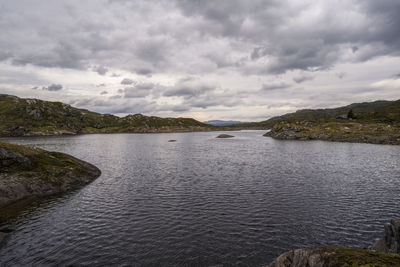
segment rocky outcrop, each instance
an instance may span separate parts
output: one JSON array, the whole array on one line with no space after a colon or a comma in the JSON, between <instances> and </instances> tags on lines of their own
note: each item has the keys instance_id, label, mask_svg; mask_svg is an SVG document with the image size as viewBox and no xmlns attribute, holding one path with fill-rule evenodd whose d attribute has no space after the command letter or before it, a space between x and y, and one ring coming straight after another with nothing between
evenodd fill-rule
<instances>
[{"instance_id":1,"label":"rocky outcrop","mask_svg":"<svg viewBox=\"0 0 400 267\"><path fill-rule=\"evenodd\" d=\"M216 137L217 138L233 138L234 136L226 134L221 134Z\"/></svg>"},{"instance_id":2,"label":"rocky outcrop","mask_svg":"<svg viewBox=\"0 0 400 267\"><path fill-rule=\"evenodd\" d=\"M337 247L304 248L292 250L281 255L267 267L301 267L305 266L310 267L325 267L348 266L400 266L400 255L395 255L400 253L400 219L392 219L389 225L385 225L385 236L377 241L369 250L365 249Z\"/></svg>"},{"instance_id":3,"label":"rocky outcrop","mask_svg":"<svg viewBox=\"0 0 400 267\"><path fill-rule=\"evenodd\" d=\"M336 247L323 247L319 248L312 248L296 249L285 253L281 255L267 267L321 267L364 266L384 266L389 267L400 266L400 256L398 255L384 253L363 249Z\"/></svg>"},{"instance_id":4,"label":"rocky outcrop","mask_svg":"<svg viewBox=\"0 0 400 267\"><path fill-rule=\"evenodd\" d=\"M271 130L263 135L282 140L318 140L342 142L367 143L380 144L385 144L400 145L400 127L387 124L383 124L373 123L363 124L356 122L350 122L340 123L336 122L322 123L304 121L291 123L284 122L276 124Z\"/></svg>"},{"instance_id":5,"label":"rocky outcrop","mask_svg":"<svg viewBox=\"0 0 400 267\"><path fill-rule=\"evenodd\" d=\"M400 254L400 219L392 219L390 223L390 224L385 225L384 230L385 228L385 236L380 239L377 241L375 243L371 248L371 249L382 252Z\"/></svg>"},{"instance_id":6,"label":"rocky outcrop","mask_svg":"<svg viewBox=\"0 0 400 267\"><path fill-rule=\"evenodd\" d=\"M25 198L34 196L40 197L65 192L69 190L75 189L90 182L96 178L101 174L100 170L95 166L66 154L55 152L49 152L38 148L26 146L17 145L9 143L0 142L0 208Z\"/></svg>"}]
</instances>

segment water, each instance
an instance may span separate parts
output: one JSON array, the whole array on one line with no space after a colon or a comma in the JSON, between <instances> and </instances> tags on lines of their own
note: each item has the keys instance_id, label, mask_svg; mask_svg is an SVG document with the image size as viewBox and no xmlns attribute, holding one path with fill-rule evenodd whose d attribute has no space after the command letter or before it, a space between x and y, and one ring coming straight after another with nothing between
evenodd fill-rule
<instances>
[{"instance_id":1,"label":"water","mask_svg":"<svg viewBox=\"0 0 400 267\"><path fill-rule=\"evenodd\" d=\"M261 266L267 264L284 251L295 248L331 245L366 247L383 234L383 224L400 215L400 146L322 142L280 141L261 136L263 131L232 132L237 137L230 139L215 139L219 132L156 134L131 134L87 135L63 137L18 138L6 139L18 143L35 145L48 150L66 152L97 165L102 171L102 175L92 183L80 190L34 204L12 219L17 227L0 251L0 265L42 265L151 266ZM177 139L171 144L168 139Z\"/></svg>"}]
</instances>

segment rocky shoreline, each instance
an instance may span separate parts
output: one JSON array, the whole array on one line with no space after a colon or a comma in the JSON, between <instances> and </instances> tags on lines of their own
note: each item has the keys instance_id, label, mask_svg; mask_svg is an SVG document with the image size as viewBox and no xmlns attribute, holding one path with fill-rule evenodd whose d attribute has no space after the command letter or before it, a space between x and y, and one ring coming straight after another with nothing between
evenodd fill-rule
<instances>
[{"instance_id":1,"label":"rocky shoreline","mask_svg":"<svg viewBox=\"0 0 400 267\"><path fill-rule=\"evenodd\" d=\"M263 135L282 140L318 140L340 142L366 143L379 144L400 145L400 128L394 125L378 123L374 124L363 124L355 122L337 123L339 122L321 123L302 121L303 122L289 123L284 122L276 124L271 130Z\"/></svg>"},{"instance_id":2,"label":"rocky shoreline","mask_svg":"<svg viewBox=\"0 0 400 267\"><path fill-rule=\"evenodd\" d=\"M324 267L355 266L384 266L388 267L400 266L400 219L392 219L389 225L385 225L385 236L377 241L377 242L368 249L351 248L341 247L330 247L304 248L296 249L286 252L281 255L269 265L266 267Z\"/></svg>"},{"instance_id":3,"label":"rocky shoreline","mask_svg":"<svg viewBox=\"0 0 400 267\"><path fill-rule=\"evenodd\" d=\"M129 133L135 134L142 133L173 133L196 132L202 132L221 131L221 128L217 128L195 127L197 126L184 128L164 126L159 128L145 127L138 127L130 129L103 128L87 128L74 130L50 129L39 131L35 129L20 128L16 129L0 131L0 137L26 137L49 136L73 135L88 134L106 134ZM229 131L233 131L238 129L223 128L223 130Z\"/></svg>"},{"instance_id":4,"label":"rocky shoreline","mask_svg":"<svg viewBox=\"0 0 400 267\"><path fill-rule=\"evenodd\" d=\"M66 154L55 152L49 152L38 148L13 144L4 142L0 142L0 209L17 201L30 197L38 197L47 196L72 190L89 183L99 176L101 172L98 168L91 164L78 159Z\"/></svg>"},{"instance_id":5,"label":"rocky shoreline","mask_svg":"<svg viewBox=\"0 0 400 267\"><path fill-rule=\"evenodd\" d=\"M66 192L80 187L91 182L102 173L98 168L91 164L63 153L46 151L38 148L27 146L13 144L0 141L0 211L7 206L25 199L48 196ZM5 241L8 235L13 229L0 224L0 245Z\"/></svg>"}]
</instances>

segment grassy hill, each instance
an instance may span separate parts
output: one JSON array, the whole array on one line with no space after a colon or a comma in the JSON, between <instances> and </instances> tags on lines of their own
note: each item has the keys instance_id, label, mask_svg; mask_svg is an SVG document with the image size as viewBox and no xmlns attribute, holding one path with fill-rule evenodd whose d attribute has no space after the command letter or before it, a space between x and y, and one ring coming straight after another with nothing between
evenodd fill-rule
<instances>
[{"instance_id":1,"label":"grassy hill","mask_svg":"<svg viewBox=\"0 0 400 267\"><path fill-rule=\"evenodd\" d=\"M390 123L388 124L400 123L400 100L395 101L378 101L372 102L356 103L341 107L329 109L306 109L297 111L293 113L289 113L281 116L274 117L265 121L249 124L252 125L256 125L263 126L267 128L272 128L275 124L283 122L289 122L289 123L302 121L317 122L327 122L338 121L337 117L341 115L347 115L351 109L357 121L361 123Z\"/></svg>"},{"instance_id":2,"label":"grassy hill","mask_svg":"<svg viewBox=\"0 0 400 267\"><path fill-rule=\"evenodd\" d=\"M357 142L381 144L400 144L400 100L395 101L378 101L367 103L357 103L342 107L330 109L302 110L277 117L258 123L272 130L265 135L279 139L298 140L321 140L347 142ZM350 120L346 120L336 118L339 116L348 114L351 110L355 119Z\"/></svg>"},{"instance_id":3,"label":"grassy hill","mask_svg":"<svg viewBox=\"0 0 400 267\"><path fill-rule=\"evenodd\" d=\"M152 116L146 116L139 114L129 115L122 118L109 114L101 114L87 110L75 108L69 105L59 102L52 102L35 99L24 99L8 95L0 95L0 136L23 136L46 135L89 133L109 133L132 132L160 132L183 131L193 131L210 130L214 127L189 118L163 118Z\"/></svg>"}]
</instances>

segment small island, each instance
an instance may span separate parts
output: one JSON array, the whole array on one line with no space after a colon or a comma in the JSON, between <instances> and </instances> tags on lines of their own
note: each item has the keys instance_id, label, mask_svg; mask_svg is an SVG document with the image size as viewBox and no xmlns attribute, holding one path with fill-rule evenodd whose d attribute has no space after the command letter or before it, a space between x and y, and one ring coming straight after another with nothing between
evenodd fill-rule
<instances>
[{"instance_id":1,"label":"small island","mask_svg":"<svg viewBox=\"0 0 400 267\"><path fill-rule=\"evenodd\" d=\"M63 153L47 151L34 147L13 144L4 142L0 142L0 208L29 197L40 197L47 196L72 190L89 183L99 176L101 172L98 168L91 164Z\"/></svg>"},{"instance_id":2,"label":"small island","mask_svg":"<svg viewBox=\"0 0 400 267\"><path fill-rule=\"evenodd\" d=\"M217 138L233 138L234 136L226 134L221 134L216 137Z\"/></svg>"}]
</instances>

